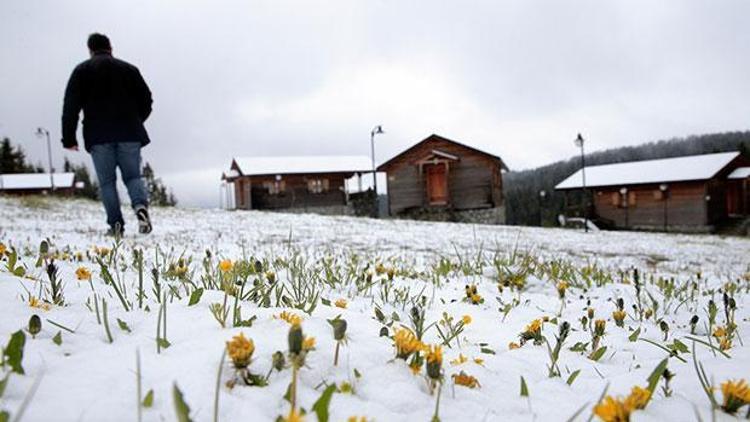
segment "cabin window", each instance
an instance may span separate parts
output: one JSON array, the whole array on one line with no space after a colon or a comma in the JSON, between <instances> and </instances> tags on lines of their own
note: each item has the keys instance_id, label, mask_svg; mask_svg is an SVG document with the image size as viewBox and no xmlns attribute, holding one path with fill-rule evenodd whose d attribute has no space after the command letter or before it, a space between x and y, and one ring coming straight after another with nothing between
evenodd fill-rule
<instances>
[{"instance_id":1,"label":"cabin window","mask_svg":"<svg viewBox=\"0 0 750 422\"><path fill-rule=\"evenodd\" d=\"M314 194L318 194L326 192L329 190L329 179L309 179L307 182L309 192Z\"/></svg>"},{"instance_id":2,"label":"cabin window","mask_svg":"<svg viewBox=\"0 0 750 422\"><path fill-rule=\"evenodd\" d=\"M656 200L662 200L664 197L663 192L660 190L657 189L653 191L653 198Z\"/></svg>"},{"instance_id":3,"label":"cabin window","mask_svg":"<svg viewBox=\"0 0 750 422\"><path fill-rule=\"evenodd\" d=\"M617 192L613 192L611 195L611 205L614 207L620 207L621 205L620 197L621 199L621 197L619 193Z\"/></svg>"},{"instance_id":4,"label":"cabin window","mask_svg":"<svg viewBox=\"0 0 750 422\"><path fill-rule=\"evenodd\" d=\"M267 181L263 182L263 186L266 191L271 195L278 195L285 192L285 181L281 180L275 181Z\"/></svg>"},{"instance_id":5,"label":"cabin window","mask_svg":"<svg viewBox=\"0 0 750 422\"><path fill-rule=\"evenodd\" d=\"M636 192L632 191L628 192L628 205L629 207L633 207L636 206Z\"/></svg>"}]
</instances>

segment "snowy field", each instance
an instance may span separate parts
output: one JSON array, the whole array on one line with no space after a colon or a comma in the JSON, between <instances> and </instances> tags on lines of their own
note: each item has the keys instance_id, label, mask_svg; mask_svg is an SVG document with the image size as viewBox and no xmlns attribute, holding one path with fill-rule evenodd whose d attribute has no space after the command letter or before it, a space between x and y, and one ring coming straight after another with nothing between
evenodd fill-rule
<instances>
[{"instance_id":1,"label":"snowy field","mask_svg":"<svg viewBox=\"0 0 750 422\"><path fill-rule=\"evenodd\" d=\"M6 347L0 377L0 410L26 421L172 421L183 415L195 421L294 420L291 401L304 420L431 421L437 410L441 421L587 421L604 395L594 419L646 421L732 420L747 417L750 392L735 391L735 402L728 402L727 380L750 379L750 326L750 240L729 237L613 232L585 233L571 230L453 224L213 210L153 209L155 232L148 236L135 235L136 220L127 220L125 237L119 245L104 235L103 210L96 202L0 199L0 250L5 249L0 267L0 345ZM249 367L240 342L223 358L227 342L240 333L254 342ZM697 373L694 357L701 363L717 404L713 407ZM307 340L300 351L288 341L288 333L301 327ZM329 321L338 316L348 323L340 345ZM11 336L21 330L24 340L22 360ZM554 354L563 322L569 323L569 333ZM650 401L630 391L651 386ZM665 365L672 377L649 377ZM29 322L32 315L40 316L41 331ZM179 405L177 387L190 411ZM725 412L737 406L736 417ZM39 251L44 239L50 248ZM51 261L58 270L50 276Z\"/></svg>"}]
</instances>

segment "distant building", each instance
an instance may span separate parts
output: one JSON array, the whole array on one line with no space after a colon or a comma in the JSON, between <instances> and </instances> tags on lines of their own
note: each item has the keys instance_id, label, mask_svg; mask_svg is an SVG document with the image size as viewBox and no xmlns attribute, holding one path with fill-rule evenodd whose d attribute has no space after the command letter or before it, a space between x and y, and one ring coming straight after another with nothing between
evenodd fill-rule
<instances>
[{"instance_id":1,"label":"distant building","mask_svg":"<svg viewBox=\"0 0 750 422\"><path fill-rule=\"evenodd\" d=\"M593 166L585 167L586 187L593 196L593 217L608 225L616 228L710 232L731 218L748 215L748 177L750 161L737 152L729 152ZM582 170L578 171L558 184L554 189L566 192L583 188Z\"/></svg>"},{"instance_id":2,"label":"distant building","mask_svg":"<svg viewBox=\"0 0 750 422\"><path fill-rule=\"evenodd\" d=\"M501 224L506 220L502 190L502 174L507 168L500 157L443 137L433 134L377 167L379 171L387 173L388 206L390 215L395 216L416 218Z\"/></svg>"},{"instance_id":3,"label":"distant building","mask_svg":"<svg viewBox=\"0 0 750 422\"><path fill-rule=\"evenodd\" d=\"M326 214L353 214L348 191L346 187L346 180L356 175L360 177L364 173L372 173L372 164L369 158L362 156L310 156L306 157L237 157L232 160L230 170L221 177L228 184L229 208L245 210L281 210L310 212Z\"/></svg>"},{"instance_id":4,"label":"distant building","mask_svg":"<svg viewBox=\"0 0 750 422\"><path fill-rule=\"evenodd\" d=\"M50 192L52 187L53 182L55 194L72 195L75 191L75 189L83 187L76 183L74 173L70 172L68 173L54 173L52 180L49 173L24 173L4 174L0 175L0 191L7 194L22 195L44 194Z\"/></svg>"}]
</instances>

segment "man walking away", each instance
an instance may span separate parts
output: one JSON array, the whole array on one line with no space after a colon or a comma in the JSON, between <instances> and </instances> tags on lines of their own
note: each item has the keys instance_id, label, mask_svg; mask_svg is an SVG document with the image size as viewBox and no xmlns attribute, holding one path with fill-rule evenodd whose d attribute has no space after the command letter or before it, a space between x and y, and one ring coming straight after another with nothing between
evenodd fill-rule
<instances>
[{"instance_id":1,"label":"man walking away","mask_svg":"<svg viewBox=\"0 0 750 422\"><path fill-rule=\"evenodd\" d=\"M110 228L108 233L120 237L125 229L116 184L116 169L119 168L137 218L140 233L150 233L152 228L148 212L148 194L141 175L141 148L151 142L143 124L152 111L152 99L150 90L136 67L126 62L113 57L110 41L105 35L95 33L90 35L87 42L90 58L77 66L73 71L66 87L62 118L62 141L64 148L74 151L79 151L76 133L80 110L84 112L83 135L86 150L91 154L101 191L101 195Z\"/></svg>"}]
</instances>

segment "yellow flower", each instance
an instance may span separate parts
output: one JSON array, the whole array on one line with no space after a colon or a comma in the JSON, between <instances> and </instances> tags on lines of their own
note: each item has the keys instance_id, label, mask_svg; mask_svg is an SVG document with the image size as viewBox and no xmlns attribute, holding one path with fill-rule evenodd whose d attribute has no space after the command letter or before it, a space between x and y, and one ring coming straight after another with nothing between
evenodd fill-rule
<instances>
[{"instance_id":1,"label":"yellow flower","mask_svg":"<svg viewBox=\"0 0 750 422\"><path fill-rule=\"evenodd\" d=\"M469 325L472 321L472 317L469 315L463 315L462 318L462 323L465 325Z\"/></svg>"},{"instance_id":2,"label":"yellow flower","mask_svg":"<svg viewBox=\"0 0 750 422\"><path fill-rule=\"evenodd\" d=\"M483 300L482 297L478 294L475 293L471 295L470 299L472 304L478 304L482 303Z\"/></svg>"},{"instance_id":3,"label":"yellow flower","mask_svg":"<svg viewBox=\"0 0 750 422\"><path fill-rule=\"evenodd\" d=\"M480 358L474 358L474 363L476 363L478 365L483 365L484 363L484 359Z\"/></svg>"},{"instance_id":4,"label":"yellow flower","mask_svg":"<svg viewBox=\"0 0 750 422\"><path fill-rule=\"evenodd\" d=\"M224 259L226 260L222 260L219 264L219 267L222 272L226 273L232 270L234 265L232 261L228 259Z\"/></svg>"},{"instance_id":5,"label":"yellow flower","mask_svg":"<svg viewBox=\"0 0 750 422\"><path fill-rule=\"evenodd\" d=\"M294 409L291 409L289 414L286 418L282 418L282 422L303 422L304 420L303 416L298 412Z\"/></svg>"},{"instance_id":6,"label":"yellow flower","mask_svg":"<svg viewBox=\"0 0 750 422\"><path fill-rule=\"evenodd\" d=\"M631 391L630 395L624 399L608 396L601 402L595 406L593 410L596 415L605 422L628 422L633 411L645 408L652 394L648 390L635 385Z\"/></svg>"},{"instance_id":7,"label":"yellow flower","mask_svg":"<svg viewBox=\"0 0 750 422\"><path fill-rule=\"evenodd\" d=\"M613 311L613 319L616 321L623 321L626 316L626 312L623 310L615 310L617 311Z\"/></svg>"},{"instance_id":8,"label":"yellow flower","mask_svg":"<svg viewBox=\"0 0 750 422\"><path fill-rule=\"evenodd\" d=\"M422 363L421 360L415 360L409 364L409 367L413 375L417 375L421 370Z\"/></svg>"},{"instance_id":9,"label":"yellow flower","mask_svg":"<svg viewBox=\"0 0 750 422\"><path fill-rule=\"evenodd\" d=\"M300 325L302 322L302 318L299 316L293 313L285 311L282 311L278 316L274 316L274 318L283 320L290 324L291 325Z\"/></svg>"},{"instance_id":10,"label":"yellow flower","mask_svg":"<svg viewBox=\"0 0 750 422\"><path fill-rule=\"evenodd\" d=\"M628 422L629 420L630 413L625 407L623 402L608 395L605 399L594 407L593 413L605 422Z\"/></svg>"},{"instance_id":11,"label":"yellow flower","mask_svg":"<svg viewBox=\"0 0 750 422\"><path fill-rule=\"evenodd\" d=\"M47 303L41 301L37 298L33 296L32 295L29 299L29 306L33 308L41 309L47 311L50 309L50 305Z\"/></svg>"},{"instance_id":12,"label":"yellow flower","mask_svg":"<svg viewBox=\"0 0 750 422\"><path fill-rule=\"evenodd\" d=\"M745 380L736 380L738 381L728 380L721 384L721 389L723 397L722 409L723 409L729 413L733 414L741 407L747 404L750 404L750 388Z\"/></svg>"},{"instance_id":13,"label":"yellow flower","mask_svg":"<svg viewBox=\"0 0 750 422\"><path fill-rule=\"evenodd\" d=\"M7 248L4 243L0 243L0 256L4 255L6 253L7 249Z\"/></svg>"},{"instance_id":14,"label":"yellow flower","mask_svg":"<svg viewBox=\"0 0 750 422\"><path fill-rule=\"evenodd\" d=\"M719 346L721 350L727 350L731 349L732 345L732 341L727 338L728 337L722 337Z\"/></svg>"},{"instance_id":15,"label":"yellow flower","mask_svg":"<svg viewBox=\"0 0 750 422\"><path fill-rule=\"evenodd\" d=\"M562 298L565 296L566 291L569 286L569 284L565 281L559 281L556 287L559 297Z\"/></svg>"},{"instance_id":16,"label":"yellow flower","mask_svg":"<svg viewBox=\"0 0 750 422\"><path fill-rule=\"evenodd\" d=\"M632 410L640 409L644 409L650 400L651 394L648 390L638 386L634 386L631 390L630 394L625 400L625 406Z\"/></svg>"},{"instance_id":17,"label":"yellow flower","mask_svg":"<svg viewBox=\"0 0 750 422\"><path fill-rule=\"evenodd\" d=\"M362 416L360 417L354 416L350 416L347 420L347 422L367 422L367 421L366 417Z\"/></svg>"},{"instance_id":18,"label":"yellow flower","mask_svg":"<svg viewBox=\"0 0 750 422\"><path fill-rule=\"evenodd\" d=\"M509 348L509 350L519 349L521 347L518 343L514 342L510 342L508 346Z\"/></svg>"},{"instance_id":19,"label":"yellow flower","mask_svg":"<svg viewBox=\"0 0 750 422\"><path fill-rule=\"evenodd\" d=\"M95 247L93 251L101 257L105 257L110 253L110 249L105 247Z\"/></svg>"},{"instance_id":20,"label":"yellow flower","mask_svg":"<svg viewBox=\"0 0 750 422\"><path fill-rule=\"evenodd\" d=\"M396 354L398 358L407 359L412 353L424 350L426 346L420 341L419 341L413 332L407 328L398 328L394 335L394 344L396 348Z\"/></svg>"},{"instance_id":21,"label":"yellow flower","mask_svg":"<svg viewBox=\"0 0 750 422\"><path fill-rule=\"evenodd\" d=\"M462 354L459 354L459 356L457 358L450 361L451 365L458 366L456 365L460 365L468 361L468 358Z\"/></svg>"},{"instance_id":22,"label":"yellow flower","mask_svg":"<svg viewBox=\"0 0 750 422\"><path fill-rule=\"evenodd\" d=\"M307 351L311 350L315 348L315 343L316 341L314 337L305 337L303 342L302 347L303 350Z\"/></svg>"},{"instance_id":23,"label":"yellow flower","mask_svg":"<svg viewBox=\"0 0 750 422\"><path fill-rule=\"evenodd\" d=\"M243 333L233 337L231 341L226 341L227 353L237 368L244 368L249 365L254 351L254 344L252 340L245 337Z\"/></svg>"},{"instance_id":24,"label":"yellow flower","mask_svg":"<svg viewBox=\"0 0 750 422\"><path fill-rule=\"evenodd\" d=\"M541 332L542 324L543 324L541 319L536 319L526 326L525 332L535 334Z\"/></svg>"},{"instance_id":25,"label":"yellow flower","mask_svg":"<svg viewBox=\"0 0 750 422\"><path fill-rule=\"evenodd\" d=\"M346 309L348 304L346 299L340 298L335 301L335 306L341 308Z\"/></svg>"},{"instance_id":26,"label":"yellow flower","mask_svg":"<svg viewBox=\"0 0 750 422\"><path fill-rule=\"evenodd\" d=\"M382 263L378 263L375 268L375 271L377 275L380 275L386 272L386 268Z\"/></svg>"},{"instance_id":27,"label":"yellow flower","mask_svg":"<svg viewBox=\"0 0 750 422\"><path fill-rule=\"evenodd\" d=\"M92 277L92 275L90 271L86 268L82 266L77 269L75 273L78 280L81 281L90 281Z\"/></svg>"},{"instance_id":28,"label":"yellow flower","mask_svg":"<svg viewBox=\"0 0 750 422\"><path fill-rule=\"evenodd\" d=\"M431 345L426 350L426 359L428 364L433 363L442 364L443 355L442 352L442 347L438 345Z\"/></svg>"},{"instance_id":29,"label":"yellow flower","mask_svg":"<svg viewBox=\"0 0 750 422\"><path fill-rule=\"evenodd\" d=\"M476 378L472 376L467 374L463 370L458 374L453 374L452 376L454 384L471 388L481 387L481 386Z\"/></svg>"},{"instance_id":30,"label":"yellow flower","mask_svg":"<svg viewBox=\"0 0 750 422\"><path fill-rule=\"evenodd\" d=\"M595 335L599 336L603 336L605 331L606 325L606 321L602 319L597 319L594 324L594 331Z\"/></svg>"},{"instance_id":31,"label":"yellow flower","mask_svg":"<svg viewBox=\"0 0 750 422\"><path fill-rule=\"evenodd\" d=\"M724 327L718 326L714 331L713 336L717 338L717 339L722 337L726 336L726 331Z\"/></svg>"},{"instance_id":32,"label":"yellow flower","mask_svg":"<svg viewBox=\"0 0 750 422\"><path fill-rule=\"evenodd\" d=\"M270 283L274 283L276 279L276 275L275 272L269 270L269 271L266 272L265 275L267 279Z\"/></svg>"}]
</instances>

